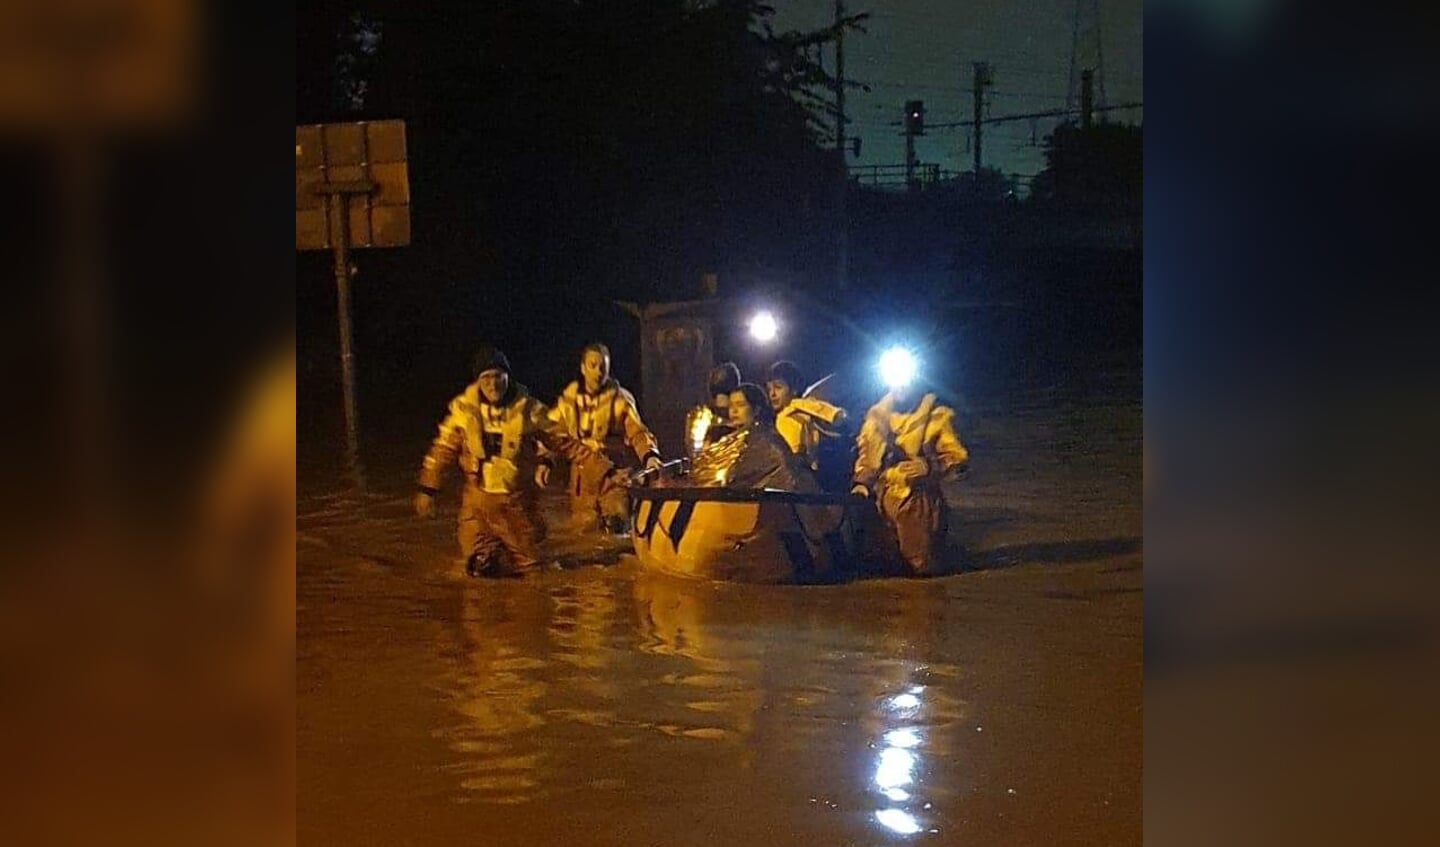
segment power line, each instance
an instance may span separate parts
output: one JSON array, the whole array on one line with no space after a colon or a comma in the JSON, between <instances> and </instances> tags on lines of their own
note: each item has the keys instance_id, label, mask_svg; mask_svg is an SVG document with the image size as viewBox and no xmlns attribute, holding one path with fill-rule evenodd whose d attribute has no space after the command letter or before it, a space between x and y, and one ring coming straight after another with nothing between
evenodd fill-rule
<instances>
[{"instance_id":1,"label":"power line","mask_svg":"<svg viewBox=\"0 0 1440 847\"><path fill-rule=\"evenodd\" d=\"M1040 119L1052 117L1067 117L1076 114L1078 110L1070 109L1059 109L1016 115L1009 115L984 119L980 123L987 125L1005 122ZM1100 107L1096 107L1091 111L1110 111L1127 110L1143 108L1143 102L1133 102ZM974 125L975 121L971 120L958 121L941 123L927 123L925 128L943 129Z\"/></svg>"},{"instance_id":2,"label":"power line","mask_svg":"<svg viewBox=\"0 0 1440 847\"><path fill-rule=\"evenodd\" d=\"M932 91L968 95L974 93L970 87L935 85L894 83L890 82L869 82L868 86L898 90L915 91L913 90ZM987 96L1053 100L1062 101L1066 99L1065 95L1052 92L1048 93L1029 91L1007 91L991 89L987 89Z\"/></svg>"}]
</instances>

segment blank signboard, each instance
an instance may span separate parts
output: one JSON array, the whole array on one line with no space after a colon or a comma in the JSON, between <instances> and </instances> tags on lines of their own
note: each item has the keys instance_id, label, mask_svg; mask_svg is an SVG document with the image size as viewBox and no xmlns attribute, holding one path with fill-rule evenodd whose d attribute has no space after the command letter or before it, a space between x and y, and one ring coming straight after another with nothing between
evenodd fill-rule
<instances>
[{"instance_id":1,"label":"blank signboard","mask_svg":"<svg viewBox=\"0 0 1440 847\"><path fill-rule=\"evenodd\" d=\"M404 121L396 120L299 126L296 130L296 247L301 250L331 249L331 237L326 203L333 202L322 188L344 183L369 182L375 185L373 192L349 195L349 246L362 248L403 246L410 243L410 201Z\"/></svg>"}]
</instances>

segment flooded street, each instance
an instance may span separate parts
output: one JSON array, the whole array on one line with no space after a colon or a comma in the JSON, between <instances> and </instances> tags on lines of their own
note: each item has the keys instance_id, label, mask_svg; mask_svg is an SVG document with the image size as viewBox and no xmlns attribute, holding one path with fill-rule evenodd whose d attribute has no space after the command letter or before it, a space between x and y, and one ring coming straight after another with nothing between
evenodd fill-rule
<instances>
[{"instance_id":1,"label":"flooded street","mask_svg":"<svg viewBox=\"0 0 1440 847\"><path fill-rule=\"evenodd\" d=\"M424 444L410 445L364 506L347 505L312 485L299 514L297 655L300 842L308 844L561 844L612 845L953 843L958 844L1138 844L1141 838L1142 688L1141 412L1138 401L1079 403L1043 396L970 411L961 434L974 457L970 478L954 487L954 533L965 548L963 573L930 580L878 580L842 586L788 587L701 583L648 574L620 551L599 551L593 564L518 580L470 581L454 579L454 481L438 520L420 523L410 514L405 463L419 460Z\"/></svg>"}]
</instances>

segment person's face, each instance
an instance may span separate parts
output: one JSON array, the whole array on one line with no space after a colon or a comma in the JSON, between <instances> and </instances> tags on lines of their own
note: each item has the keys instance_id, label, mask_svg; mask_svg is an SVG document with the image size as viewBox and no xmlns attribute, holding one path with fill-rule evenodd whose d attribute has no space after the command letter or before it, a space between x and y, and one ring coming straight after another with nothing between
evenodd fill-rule
<instances>
[{"instance_id":1,"label":"person's face","mask_svg":"<svg viewBox=\"0 0 1440 847\"><path fill-rule=\"evenodd\" d=\"M592 390L597 389L604 381L608 375L608 362L603 355L595 351L586 351L582 357L580 369L587 388Z\"/></svg>"},{"instance_id":2,"label":"person's face","mask_svg":"<svg viewBox=\"0 0 1440 847\"><path fill-rule=\"evenodd\" d=\"M731 425L737 427L751 424L755 419L755 412L748 399L743 392L737 391L729 394L728 420Z\"/></svg>"},{"instance_id":3,"label":"person's face","mask_svg":"<svg viewBox=\"0 0 1440 847\"><path fill-rule=\"evenodd\" d=\"M498 403L508 390L509 384L509 376L507 372L495 368L481 373L478 380L481 394L486 401L493 404Z\"/></svg>"},{"instance_id":4,"label":"person's face","mask_svg":"<svg viewBox=\"0 0 1440 847\"><path fill-rule=\"evenodd\" d=\"M770 380L767 384L767 394L772 407L777 412L782 411L795 397L795 393L788 383L781 380Z\"/></svg>"}]
</instances>

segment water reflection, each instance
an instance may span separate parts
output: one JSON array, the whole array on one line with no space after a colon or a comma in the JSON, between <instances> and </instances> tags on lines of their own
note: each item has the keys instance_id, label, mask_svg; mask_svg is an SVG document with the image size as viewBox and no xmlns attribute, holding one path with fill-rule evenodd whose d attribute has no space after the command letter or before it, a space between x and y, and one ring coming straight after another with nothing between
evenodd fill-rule
<instances>
[{"instance_id":1,"label":"water reflection","mask_svg":"<svg viewBox=\"0 0 1440 847\"><path fill-rule=\"evenodd\" d=\"M547 692L546 667L535 642L544 636L530 623L544 617L546 598L531 590L509 586L495 591L466 591L462 597L460 659L449 697L453 709L464 719L459 723L436 731L460 757L447 767L466 794L460 799L509 804L525 802L540 796L542 770L547 752L534 738L533 731L545 724L538 705Z\"/></svg>"},{"instance_id":2,"label":"water reflection","mask_svg":"<svg viewBox=\"0 0 1440 847\"><path fill-rule=\"evenodd\" d=\"M888 808L876 812L875 818L884 827L899 834L913 834L919 832L921 827L915 818L907 812L896 808Z\"/></svg>"},{"instance_id":3,"label":"water reflection","mask_svg":"<svg viewBox=\"0 0 1440 847\"><path fill-rule=\"evenodd\" d=\"M894 711L905 710L913 710L918 708L920 704L919 698L913 693L906 692L893 698L890 702L890 706Z\"/></svg>"},{"instance_id":4,"label":"water reflection","mask_svg":"<svg viewBox=\"0 0 1440 847\"><path fill-rule=\"evenodd\" d=\"M954 695L960 670L956 665L925 661L936 643L942 640L944 623L938 600L931 595L918 594L896 599L894 613L885 617L886 630L881 640L887 649L903 659L888 663L870 702L874 704L868 719L867 747L871 753L868 788L872 798L871 821L883 832L894 837L940 832L944 810L957 797L965 773L956 770L961 745L957 734L967 710L964 702Z\"/></svg>"},{"instance_id":5,"label":"water reflection","mask_svg":"<svg viewBox=\"0 0 1440 847\"><path fill-rule=\"evenodd\" d=\"M859 622L839 613L833 596L760 587L717 586L657 576L598 572L566 574L537 581L466 586L447 658L454 663L446 694L458 722L434 732L454 755L442 768L455 782L460 803L505 804L537 800L598 804L595 788L637 809L672 803L678 780L709 797L764 795L767 819L783 816L795 830L826 840L863 820L872 831L896 838L937 831L959 790L956 735L965 710L957 695L958 667L928 661L931 647L914 637L926 607L914 597L896 597Z\"/></svg>"},{"instance_id":6,"label":"water reflection","mask_svg":"<svg viewBox=\"0 0 1440 847\"><path fill-rule=\"evenodd\" d=\"M616 651L612 630L620 618L614 583L600 578L571 580L549 587L547 593L550 602L549 617L546 623L552 658L573 670L564 677L568 693L581 696L575 699L593 699L599 702L583 704L589 709L584 722L611 726L615 721L614 704L619 694L616 671Z\"/></svg>"},{"instance_id":7,"label":"water reflection","mask_svg":"<svg viewBox=\"0 0 1440 847\"><path fill-rule=\"evenodd\" d=\"M912 727L903 727L886 733L883 740L887 746L892 748L909 749L918 746L922 740L918 730Z\"/></svg>"},{"instance_id":8,"label":"water reflection","mask_svg":"<svg viewBox=\"0 0 1440 847\"><path fill-rule=\"evenodd\" d=\"M915 794L923 739L921 731L911 723L923 722L923 686L911 686L902 693L883 700L881 706L882 728L887 720L900 719L907 723L882 730L872 783L888 804L874 812L875 821L888 831L902 835L910 835L922 831L922 824L910 810L922 800Z\"/></svg>"},{"instance_id":9,"label":"water reflection","mask_svg":"<svg viewBox=\"0 0 1440 847\"><path fill-rule=\"evenodd\" d=\"M732 637L712 620L717 612L714 585L643 574L633 584L639 651L660 660L656 704L660 708L654 728L666 735L741 743L754 739L757 717L767 699L766 668L760 660L763 646L745 637ZM754 762L748 746L741 764Z\"/></svg>"}]
</instances>

